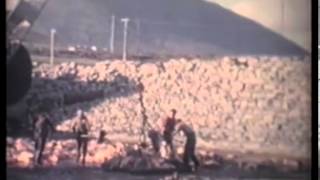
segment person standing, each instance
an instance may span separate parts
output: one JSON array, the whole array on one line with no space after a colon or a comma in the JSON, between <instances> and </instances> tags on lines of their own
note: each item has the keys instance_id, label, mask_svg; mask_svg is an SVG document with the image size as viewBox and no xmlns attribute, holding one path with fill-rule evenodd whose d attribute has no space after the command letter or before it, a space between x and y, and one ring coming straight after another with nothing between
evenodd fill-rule
<instances>
[{"instance_id":1,"label":"person standing","mask_svg":"<svg viewBox=\"0 0 320 180\"><path fill-rule=\"evenodd\" d=\"M54 125L52 124L47 115L45 112L41 112L40 114L34 117L32 117L32 123L33 137L34 142L35 140L35 145L34 164L37 165L42 165L42 159L43 153L46 143L48 137L50 133L55 131Z\"/></svg>"},{"instance_id":2,"label":"person standing","mask_svg":"<svg viewBox=\"0 0 320 180\"><path fill-rule=\"evenodd\" d=\"M171 157L175 157L175 152L173 142L173 133L175 129L176 123L176 116L175 118L177 111L174 109L172 109L171 112L171 117L167 117L164 121L163 128L163 136L164 140L166 143L166 148L168 152L168 147L170 150L170 155Z\"/></svg>"},{"instance_id":3,"label":"person standing","mask_svg":"<svg viewBox=\"0 0 320 180\"><path fill-rule=\"evenodd\" d=\"M85 114L80 110L78 110L77 113L77 119L73 127L73 131L76 135L77 147L77 161L79 164L80 160L83 166L84 165L85 165L87 150L88 142L89 136L88 138L89 130L89 125L88 120ZM82 157L82 161L81 161L81 157Z\"/></svg>"}]
</instances>

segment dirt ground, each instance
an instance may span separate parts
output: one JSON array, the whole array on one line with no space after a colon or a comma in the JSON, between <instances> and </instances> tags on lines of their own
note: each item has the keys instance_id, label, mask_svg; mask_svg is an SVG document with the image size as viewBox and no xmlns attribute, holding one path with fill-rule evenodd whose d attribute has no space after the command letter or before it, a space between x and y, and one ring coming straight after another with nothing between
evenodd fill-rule
<instances>
[{"instance_id":1,"label":"dirt ground","mask_svg":"<svg viewBox=\"0 0 320 180\"><path fill-rule=\"evenodd\" d=\"M264 180L273 179L299 179L304 180L311 179L310 173L306 172L295 172L285 173L277 172L273 170L269 169L261 169L254 172L239 170L233 168L229 166L218 169L204 169L200 170L196 173L192 174L176 174L154 175L134 175L117 172L105 172L99 168L67 167L35 169L9 168L7 170L7 179L12 180L17 180L21 179L26 180L52 180L57 179L80 180L85 180L89 179L94 180L106 180L104 179L115 180L125 179L140 180L148 179L152 180L161 179L165 180L176 179L188 180L199 179L203 180L216 179L220 180L227 179L231 180L244 179L266 179Z\"/></svg>"}]
</instances>

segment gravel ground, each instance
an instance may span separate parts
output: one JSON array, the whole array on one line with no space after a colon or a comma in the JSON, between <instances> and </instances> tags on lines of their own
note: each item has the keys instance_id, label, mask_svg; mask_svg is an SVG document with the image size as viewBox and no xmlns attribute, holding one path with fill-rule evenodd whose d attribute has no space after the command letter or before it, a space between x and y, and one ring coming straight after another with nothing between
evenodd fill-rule
<instances>
[{"instance_id":1,"label":"gravel ground","mask_svg":"<svg viewBox=\"0 0 320 180\"><path fill-rule=\"evenodd\" d=\"M158 179L167 180L172 180L178 178L173 178L178 176L180 180L209 180L211 179L220 180L257 179L264 180L281 179L286 180L293 179L306 180L311 179L307 172L301 173L279 174L272 172L257 172L253 173L243 172L236 172L233 170L229 170L226 168L223 170L217 170L211 171L205 170L201 170L195 174L164 175L150 176L140 176L132 175L121 173L109 172L105 172L100 169L96 168L66 168L65 167L61 168L36 170L25 169L9 168L7 170L7 179L12 180L54 180L58 179L73 180L85 180L89 179L94 180L103 180L107 179L112 180L121 180L125 179L138 180L160 180Z\"/></svg>"}]
</instances>

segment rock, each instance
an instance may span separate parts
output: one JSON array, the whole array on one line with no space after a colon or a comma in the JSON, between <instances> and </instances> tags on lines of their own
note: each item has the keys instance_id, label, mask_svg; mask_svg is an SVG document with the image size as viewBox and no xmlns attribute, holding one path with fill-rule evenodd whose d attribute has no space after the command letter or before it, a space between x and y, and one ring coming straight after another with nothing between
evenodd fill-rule
<instances>
[{"instance_id":1,"label":"rock","mask_svg":"<svg viewBox=\"0 0 320 180\"><path fill-rule=\"evenodd\" d=\"M7 142L7 146L13 146L14 144L14 139L10 137L7 137L6 140Z\"/></svg>"},{"instance_id":2,"label":"rock","mask_svg":"<svg viewBox=\"0 0 320 180\"><path fill-rule=\"evenodd\" d=\"M95 52L97 51L97 47L95 46L91 46L91 50Z\"/></svg>"},{"instance_id":3,"label":"rock","mask_svg":"<svg viewBox=\"0 0 320 180\"><path fill-rule=\"evenodd\" d=\"M285 159L284 159L282 163L283 163L283 165L288 167L289 168L293 168L291 169L297 170L299 167L299 162L295 160Z\"/></svg>"},{"instance_id":4,"label":"rock","mask_svg":"<svg viewBox=\"0 0 320 180\"><path fill-rule=\"evenodd\" d=\"M245 166L244 164L243 169L251 171L256 171L258 169L259 165L259 164L252 162L248 162L250 163L245 163Z\"/></svg>"},{"instance_id":5,"label":"rock","mask_svg":"<svg viewBox=\"0 0 320 180\"><path fill-rule=\"evenodd\" d=\"M212 159L208 159L208 160L205 159L203 163L202 162L203 166L218 166L221 164L216 161Z\"/></svg>"},{"instance_id":6,"label":"rock","mask_svg":"<svg viewBox=\"0 0 320 180\"><path fill-rule=\"evenodd\" d=\"M73 46L68 46L67 50L70 52L75 52L76 50L77 49Z\"/></svg>"},{"instance_id":7,"label":"rock","mask_svg":"<svg viewBox=\"0 0 320 180\"><path fill-rule=\"evenodd\" d=\"M233 154L227 154L226 157L226 159L231 160L235 158L236 156Z\"/></svg>"},{"instance_id":8,"label":"rock","mask_svg":"<svg viewBox=\"0 0 320 180\"><path fill-rule=\"evenodd\" d=\"M136 152L139 148L139 145L138 144L134 144L133 148Z\"/></svg>"},{"instance_id":9,"label":"rock","mask_svg":"<svg viewBox=\"0 0 320 180\"><path fill-rule=\"evenodd\" d=\"M106 161L104 160L111 159L112 155L110 152L106 152L105 150L98 150L94 153L93 160L96 164L102 164L102 163Z\"/></svg>"},{"instance_id":10,"label":"rock","mask_svg":"<svg viewBox=\"0 0 320 180\"><path fill-rule=\"evenodd\" d=\"M242 63L246 63L248 60L248 58L246 57L240 57L236 59L239 61L237 62L244 64Z\"/></svg>"},{"instance_id":11,"label":"rock","mask_svg":"<svg viewBox=\"0 0 320 180\"><path fill-rule=\"evenodd\" d=\"M124 157L121 161L119 167L119 168L123 168L128 169L126 168L132 169L134 165L134 157L130 156L128 157Z\"/></svg>"},{"instance_id":12,"label":"rock","mask_svg":"<svg viewBox=\"0 0 320 180\"><path fill-rule=\"evenodd\" d=\"M31 152L24 151L22 152L19 154L18 154L16 158L19 164L19 165L24 166L28 166L32 163L31 162L33 155Z\"/></svg>"},{"instance_id":13,"label":"rock","mask_svg":"<svg viewBox=\"0 0 320 180\"><path fill-rule=\"evenodd\" d=\"M73 69L77 68L76 67L76 63L75 62L71 62L68 66L68 68Z\"/></svg>"},{"instance_id":14,"label":"rock","mask_svg":"<svg viewBox=\"0 0 320 180\"><path fill-rule=\"evenodd\" d=\"M53 154L54 155L50 155L48 158L48 160L47 160L49 165L54 166L58 164L58 159L59 161L58 157L59 156L57 156Z\"/></svg>"},{"instance_id":15,"label":"rock","mask_svg":"<svg viewBox=\"0 0 320 180\"><path fill-rule=\"evenodd\" d=\"M26 142L22 139L20 138L16 140L15 143L15 149L18 151L23 151L27 149L27 147Z\"/></svg>"},{"instance_id":16,"label":"rock","mask_svg":"<svg viewBox=\"0 0 320 180\"><path fill-rule=\"evenodd\" d=\"M142 76L147 77L152 76L150 75L158 74L159 72L158 67L156 65L149 63L148 64L144 64L140 66L139 71L140 72Z\"/></svg>"},{"instance_id":17,"label":"rock","mask_svg":"<svg viewBox=\"0 0 320 180\"><path fill-rule=\"evenodd\" d=\"M111 170L116 169L117 169L121 166L120 165L122 158L120 157L116 157L112 159L108 161L107 161L103 164L103 168Z\"/></svg>"}]
</instances>

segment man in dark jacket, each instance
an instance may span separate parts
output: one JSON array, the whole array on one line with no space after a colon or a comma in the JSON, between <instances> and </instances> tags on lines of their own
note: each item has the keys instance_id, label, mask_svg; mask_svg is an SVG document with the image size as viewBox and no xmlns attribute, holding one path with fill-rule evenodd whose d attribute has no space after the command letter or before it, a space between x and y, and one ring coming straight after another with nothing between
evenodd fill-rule
<instances>
[{"instance_id":1,"label":"man in dark jacket","mask_svg":"<svg viewBox=\"0 0 320 180\"><path fill-rule=\"evenodd\" d=\"M45 112L43 112L38 115L34 117L32 117L32 122L33 138L35 142L35 147L34 164L37 165L42 165L42 157L43 153L46 143L48 137L51 132L55 131L55 129L53 125Z\"/></svg>"},{"instance_id":2,"label":"man in dark jacket","mask_svg":"<svg viewBox=\"0 0 320 180\"><path fill-rule=\"evenodd\" d=\"M186 137L186 142L184 150L183 159L184 164L188 167L190 167L190 160L193 161L195 169L198 169L199 165L199 162L195 154L196 140L196 135L194 131L191 127L184 123L180 120L177 120L177 132L182 131L183 133Z\"/></svg>"}]
</instances>

